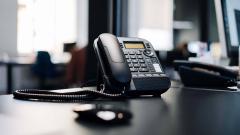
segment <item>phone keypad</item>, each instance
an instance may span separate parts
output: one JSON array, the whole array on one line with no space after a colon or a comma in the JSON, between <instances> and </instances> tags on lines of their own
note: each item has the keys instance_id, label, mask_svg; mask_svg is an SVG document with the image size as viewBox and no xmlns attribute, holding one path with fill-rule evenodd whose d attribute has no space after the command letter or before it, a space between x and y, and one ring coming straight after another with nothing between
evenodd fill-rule
<instances>
[{"instance_id":1,"label":"phone keypad","mask_svg":"<svg viewBox=\"0 0 240 135\"><path fill-rule=\"evenodd\" d=\"M160 66L158 67L156 71L156 65L159 65L158 59L155 57L153 57L145 56L142 50L125 50L124 48L124 54L131 72L132 72L132 77L160 77L162 73L160 69L159 71ZM159 72L161 73L156 73Z\"/></svg>"},{"instance_id":2,"label":"phone keypad","mask_svg":"<svg viewBox=\"0 0 240 135\"><path fill-rule=\"evenodd\" d=\"M144 60L141 52L139 51L126 51L124 52L125 56L125 59L126 57L131 72L149 72L149 68L148 70L146 63L145 65L145 60Z\"/></svg>"}]
</instances>

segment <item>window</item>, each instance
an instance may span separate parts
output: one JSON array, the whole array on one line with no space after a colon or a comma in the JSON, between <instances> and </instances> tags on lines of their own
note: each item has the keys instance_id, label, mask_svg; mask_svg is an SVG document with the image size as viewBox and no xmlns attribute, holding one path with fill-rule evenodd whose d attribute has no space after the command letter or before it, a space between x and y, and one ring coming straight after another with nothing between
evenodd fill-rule
<instances>
[{"instance_id":1,"label":"window","mask_svg":"<svg viewBox=\"0 0 240 135\"><path fill-rule=\"evenodd\" d=\"M18 48L18 52L21 54L27 54L42 50L48 51L52 53L61 53L63 48L63 43L68 42L76 42L81 41L80 44L87 44L87 39L86 41L87 35L87 19L87 0L26 0L18 0L18 42L17 40ZM79 31L79 30L81 29L81 35ZM81 12L85 9L84 13Z\"/></svg>"},{"instance_id":2,"label":"window","mask_svg":"<svg viewBox=\"0 0 240 135\"><path fill-rule=\"evenodd\" d=\"M132 37L139 37L144 38L150 41L155 49L158 50L171 50L173 47L173 0L129 0L129 16L128 35Z\"/></svg>"}]
</instances>

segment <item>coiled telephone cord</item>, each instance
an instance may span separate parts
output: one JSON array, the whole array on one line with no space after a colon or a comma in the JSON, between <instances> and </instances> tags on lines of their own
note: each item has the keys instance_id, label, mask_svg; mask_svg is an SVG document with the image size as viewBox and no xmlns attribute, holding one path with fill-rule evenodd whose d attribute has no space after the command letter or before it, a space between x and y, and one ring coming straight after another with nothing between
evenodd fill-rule
<instances>
[{"instance_id":1,"label":"coiled telephone cord","mask_svg":"<svg viewBox=\"0 0 240 135\"><path fill-rule=\"evenodd\" d=\"M43 90L33 90L29 89L21 90L16 90L13 94L16 99L30 100L49 101L56 101L60 102L65 101L75 101L88 100L92 100L100 97L105 98L123 98L124 96L124 91L121 93L106 93L102 91L93 90L89 89L85 89L79 88L79 90L72 92L66 92L59 90L51 90L47 91Z\"/></svg>"}]
</instances>

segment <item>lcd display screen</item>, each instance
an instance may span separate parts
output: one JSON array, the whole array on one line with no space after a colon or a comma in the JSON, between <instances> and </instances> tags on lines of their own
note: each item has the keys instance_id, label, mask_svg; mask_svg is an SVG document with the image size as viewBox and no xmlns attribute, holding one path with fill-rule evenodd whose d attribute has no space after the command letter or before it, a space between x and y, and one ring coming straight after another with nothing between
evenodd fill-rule
<instances>
[{"instance_id":1,"label":"lcd display screen","mask_svg":"<svg viewBox=\"0 0 240 135\"><path fill-rule=\"evenodd\" d=\"M124 44L126 49L144 49L145 48L143 43L141 42L127 42L125 43Z\"/></svg>"}]
</instances>

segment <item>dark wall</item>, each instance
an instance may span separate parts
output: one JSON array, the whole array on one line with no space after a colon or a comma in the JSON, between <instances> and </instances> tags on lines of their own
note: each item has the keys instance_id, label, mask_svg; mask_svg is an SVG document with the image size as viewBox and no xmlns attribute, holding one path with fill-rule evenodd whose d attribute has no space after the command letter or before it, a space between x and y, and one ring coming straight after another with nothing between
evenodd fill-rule
<instances>
[{"instance_id":1,"label":"dark wall","mask_svg":"<svg viewBox=\"0 0 240 135\"><path fill-rule=\"evenodd\" d=\"M208 0L208 7L209 11L208 22L209 26L208 29L208 33L209 39L208 37L209 42L219 42L218 31L217 24L216 13L215 9L214 0Z\"/></svg>"},{"instance_id":2,"label":"dark wall","mask_svg":"<svg viewBox=\"0 0 240 135\"><path fill-rule=\"evenodd\" d=\"M175 0L174 20L181 21L188 21L192 22L193 26L193 29L174 30L174 37L175 45L185 42L193 41L214 42L219 42L218 35L215 8L214 4L214 0Z\"/></svg>"},{"instance_id":3,"label":"dark wall","mask_svg":"<svg viewBox=\"0 0 240 135\"><path fill-rule=\"evenodd\" d=\"M87 48L87 54L86 73L85 80L92 80L96 79L97 71L97 62L93 46L94 39L98 37L101 33L105 33L108 32L109 27L108 18L109 18L108 11L109 10L108 5L109 0L89 0L89 33L88 38L89 44Z\"/></svg>"},{"instance_id":4,"label":"dark wall","mask_svg":"<svg viewBox=\"0 0 240 135\"><path fill-rule=\"evenodd\" d=\"M202 0L175 0L175 1L174 20L181 21L189 21L193 23L193 29L187 29L175 30L174 33L175 40L175 44L180 44L178 43L193 41L200 40L200 2Z\"/></svg>"}]
</instances>

